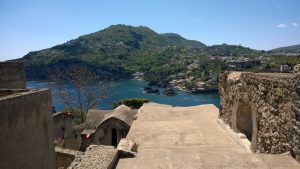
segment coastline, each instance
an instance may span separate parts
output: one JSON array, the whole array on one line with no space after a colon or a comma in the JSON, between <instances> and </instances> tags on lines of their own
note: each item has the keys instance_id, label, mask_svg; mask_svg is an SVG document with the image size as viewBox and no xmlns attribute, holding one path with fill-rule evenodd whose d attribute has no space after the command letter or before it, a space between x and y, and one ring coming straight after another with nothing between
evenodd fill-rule
<instances>
[{"instance_id":1,"label":"coastline","mask_svg":"<svg viewBox=\"0 0 300 169\"><path fill-rule=\"evenodd\" d=\"M162 94L159 95L155 94L150 94L143 92L143 87L147 85L147 82L142 80L128 79L114 82L108 90L107 94L107 98L103 99L100 104L97 108L105 110L111 109L111 105L113 102L127 98L146 98L150 101L159 103L164 104L171 104L175 106L191 106L205 104L213 104L218 107L219 105L219 97L218 93L193 93L182 91L176 91L177 94L174 96L166 96ZM27 81L27 88L43 88L48 87L48 83L41 81ZM62 110L65 106L61 103L54 90L51 90L52 94L52 102L56 109L58 111ZM163 88L160 88L160 91L163 92Z\"/></svg>"}]
</instances>

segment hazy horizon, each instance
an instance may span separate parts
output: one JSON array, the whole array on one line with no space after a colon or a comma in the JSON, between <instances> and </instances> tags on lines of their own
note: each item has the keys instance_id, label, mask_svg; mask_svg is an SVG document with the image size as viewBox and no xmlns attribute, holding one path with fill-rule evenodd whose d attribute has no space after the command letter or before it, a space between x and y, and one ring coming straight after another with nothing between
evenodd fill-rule
<instances>
[{"instance_id":1,"label":"hazy horizon","mask_svg":"<svg viewBox=\"0 0 300 169\"><path fill-rule=\"evenodd\" d=\"M195 0L164 0L142 1L134 0L122 1L118 0L110 1L98 1L92 0L87 3L77 0L68 0L62 1L56 0L48 1L44 0L40 1L35 0L19 1L0 0L0 60L8 60L22 57L29 52L49 48L80 36L101 30L111 25L122 24L137 26L146 26L152 29L158 33L176 33L187 39L199 41L207 45L212 45L225 43L229 44L240 45L260 50L268 50L281 47L300 44L300 12L298 9L300 5L300 1L294 0L278 0L274 1L268 0L262 2L258 0L248 1L243 2L236 0L225 2L221 0L214 0L210 1L206 0L200 2Z\"/></svg>"}]
</instances>

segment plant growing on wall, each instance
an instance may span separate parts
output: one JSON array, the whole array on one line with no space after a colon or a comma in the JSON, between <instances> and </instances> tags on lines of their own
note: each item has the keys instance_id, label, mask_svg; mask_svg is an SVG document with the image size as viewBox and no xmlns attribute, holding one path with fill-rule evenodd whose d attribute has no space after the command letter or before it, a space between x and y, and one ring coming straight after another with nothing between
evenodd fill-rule
<instances>
[{"instance_id":1,"label":"plant growing on wall","mask_svg":"<svg viewBox=\"0 0 300 169\"><path fill-rule=\"evenodd\" d=\"M97 77L96 73L91 71L87 68L80 65L76 64L62 69L56 69L52 74L52 79L55 83L55 92L59 98L61 102L65 104L67 109L69 113L71 113L78 118L80 123L83 123L85 120L86 114L88 110L94 108L100 104L101 100L105 97L107 89L107 83L101 83L97 81Z\"/></svg>"}]
</instances>

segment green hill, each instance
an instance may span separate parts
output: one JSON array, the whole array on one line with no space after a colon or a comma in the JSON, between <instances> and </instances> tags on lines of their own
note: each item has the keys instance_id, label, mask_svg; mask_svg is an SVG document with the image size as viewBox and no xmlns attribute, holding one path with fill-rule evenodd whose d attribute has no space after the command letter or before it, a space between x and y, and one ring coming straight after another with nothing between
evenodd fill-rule
<instances>
[{"instance_id":1,"label":"green hill","mask_svg":"<svg viewBox=\"0 0 300 169\"><path fill-rule=\"evenodd\" d=\"M198 47L202 47L206 46L202 43L198 41L192 40L188 40L175 33L166 33L164 34L160 34L166 39L167 39L168 44L170 44L176 46L184 46L192 48Z\"/></svg>"},{"instance_id":2,"label":"green hill","mask_svg":"<svg viewBox=\"0 0 300 169\"><path fill-rule=\"evenodd\" d=\"M146 67L150 68L156 65L161 66L168 62L168 57L160 55L169 48L180 47L189 49L192 48L202 48L206 46L203 43L195 41L188 40L176 34L159 34L147 27L142 26L136 27L124 25L114 25L100 31L79 37L78 38L50 48L38 51L30 52L22 58L26 65L26 73L28 79L39 79L48 78L49 73L56 67L64 66L67 64L77 63L86 65L94 69L96 69L101 76L112 76L116 78L126 77L134 71L138 71Z\"/></svg>"},{"instance_id":3,"label":"green hill","mask_svg":"<svg viewBox=\"0 0 300 169\"><path fill-rule=\"evenodd\" d=\"M270 51L270 52L275 53L290 53L299 54L300 52L300 44L298 45L289 46L285 47L282 47L271 50Z\"/></svg>"},{"instance_id":4,"label":"green hill","mask_svg":"<svg viewBox=\"0 0 300 169\"><path fill-rule=\"evenodd\" d=\"M27 79L48 79L53 69L57 68L66 67L74 63L83 65L97 72L103 78L112 78L114 79L127 78L133 73L138 71L146 74L147 78L160 76L163 78L166 76L182 72L187 72L187 66L197 61L201 66L199 70L215 71L226 69L225 63L211 61L209 56L237 56L245 54L252 54L256 55L258 51L235 45L218 45L208 46L198 41L188 40L175 33L171 33L159 34L147 27L143 26L136 27L125 25L114 25L97 32L81 36L62 44L46 49L38 51L30 52L22 58L18 59L24 61L26 66L26 75ZM201 72L194 71L200 75Z\"/></svg>"},{"instance_id":5,"label":"green hill","mask_svg":"<svg viewBox=\"0 0 300 169\"><path fill-rule=\"evenodd\" d=\"M260 52L256 50L255 50L245 47L244 47L240 45L231 45L224 44L220 45L213 45L206 48L205 51L209 54L215 56L237 56L245 54L251 54Z\"/></svg>"}]
</instances>

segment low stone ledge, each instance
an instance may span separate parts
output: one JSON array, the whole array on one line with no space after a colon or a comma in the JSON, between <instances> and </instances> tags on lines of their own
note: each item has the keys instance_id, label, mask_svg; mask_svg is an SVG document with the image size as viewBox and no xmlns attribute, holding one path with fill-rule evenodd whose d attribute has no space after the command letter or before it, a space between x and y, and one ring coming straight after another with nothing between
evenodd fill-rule
<instances>
[{"instance_id":1,"label":"low stone ledge","mask_svg":"<svg viewBox=\"0 0 300 169\"><path fill-rule=\"evenodd\" d=\"M57 147L55 147L55 152L61 153L68 154L75 156L79 156L85 154L83 152L69 149Z\"/></svg>"},{"instance_id":2,"label":"low stone ledge","mask_svg":"<svg viewBox=\"0 0 300 169\"><path fill-rule=\"evenodd\" d=\"M1 87L0 92L0 97L4 97L18 93L27 92L30 90L26 89L2 89Z\"/></svg>"}]
</instances>

